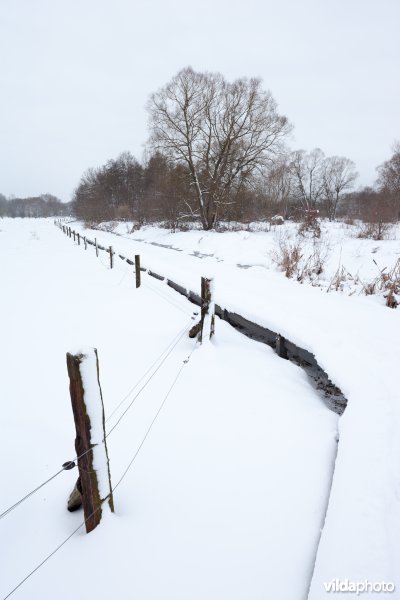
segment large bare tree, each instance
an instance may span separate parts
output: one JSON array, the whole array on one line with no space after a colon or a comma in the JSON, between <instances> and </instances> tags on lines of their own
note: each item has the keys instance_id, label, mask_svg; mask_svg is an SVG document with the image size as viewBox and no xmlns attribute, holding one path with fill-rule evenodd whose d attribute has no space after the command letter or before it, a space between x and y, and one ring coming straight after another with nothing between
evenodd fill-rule
<instances>
[{"instance_id":1,"label":"large bare tree","mask_svg":"<svg viewBox=\"0 0 400 600\"><path fill-rule=\"evenodd\" d=\"M154 149L163 153L171 160L186 165L195 195L197 205L187 204L191 215L199 217L204 229L213 228L225 205L233 202L234 191L251 182L253 175L281 151L282 140L291 128L287 118L278 114L276 104L270 93L262 90L260 79L239 79L230 84L219 74L199 73L190 68L184 68L169 83L151 96L148 105L150 120L150 144Z\"/></svg>"},{"instance_id":2,"label":"large bare tree","mask_svg":"<svg viewBox=\"0 0 400 600\"><path fill-rule=\"evenodd\" d=\"M322 164L322 177L324 197L328 218L331 221L335 219L338 205L344 193L352 188L358 176L354 162L347 158L343 157L334 156L325 158Z\"/></svg>"},{"instance_id":3,"label":"large bare tree","mask_svg":"<svg viewBox=\"0 0 400 600\"><path fill-rule=\"evenodd\" d=\"M315 209L323 194L324 188L323 183L322 168L325 156L321 149L317 148L308 153L303 150L298 150L292 153L290 167L293 179L293 194L295 198L300 204L303 210Z\"/></svg>"}]
</instances>

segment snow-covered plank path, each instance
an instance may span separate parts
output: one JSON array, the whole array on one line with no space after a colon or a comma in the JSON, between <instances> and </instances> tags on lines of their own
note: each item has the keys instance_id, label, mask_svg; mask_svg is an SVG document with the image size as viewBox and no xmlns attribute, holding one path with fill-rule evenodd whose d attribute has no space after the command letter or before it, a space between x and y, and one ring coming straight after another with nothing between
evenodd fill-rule
<instances>
[{"instance_id":1,"label":"snow-covered plank path","mask_svg":"<svg viewBox=\"0 0 400 600\"><path fill-rule=\"evenodd\" d=\"M88 536L80 532L14 594L15 598L65 599L73 597L196 600L228 598L232 600L276 598L280 600L306 598L327 500L336 450L337 416L327 410L310 385L301 369L278 358L269 348L247 339L219 320L214 342L194 350L134 464L115 494L116 513ZM104 254L97 260L94 251L75 246L49 222L37 220L3 220L0 224L1 345L0 349L2 414L1 456L2 486L1 511L73 457L74 434L64 353L80 344L98 347L106 418L165 347L190 323L194 306L161 283L152 280L136 291L132 270L118 259L112 272ZM1 556L0 594L2 598L82 521L82 515L66 513L66 499L77 477L74 471L65 472L0 522ZM193 351L194 343L185 334L108 440L112 479L117 481L134 454L184 359Z\"/></svg>"},{"instance_id":2,"label":"snow-covered plank path","mask_svg":"<svg viewBox=\"0 0 400 600\"><path fill-rule=\"evenodd\" d=\"M400 312L381 307L362 297L343 297L285 279L283 275L255 265L245 270L209 257L201 259L191 256L186 253L142 243L133 239L142 237L140 231L125 239L106 232L92 231L87 234L105 244L112 244L124 255L142 254L144 265L192 290L198 290L201 274L215 277L216 300L221 306L280 333L298 345L312 352L320 365L343 392L349 403L339 425L340 440L331 497L316 564L310 600L320 600L323 583L335 578L356 580L389 581L397 583L397 592L391 596L400 598L400 581L397 574L400 561L400 403L399 380L400 336ZM218 234L210 234L210 255L218 244ZM256 254L250 246L243 262L251 264L251 256ZM202 251L207 253L207 243L202 243ZM180 248L178 233L175 250ZM166 233L166 237L171 244L171 236ZM79 229L78 224L73 223L74 229Z\"/></svg>"}]
</instances>

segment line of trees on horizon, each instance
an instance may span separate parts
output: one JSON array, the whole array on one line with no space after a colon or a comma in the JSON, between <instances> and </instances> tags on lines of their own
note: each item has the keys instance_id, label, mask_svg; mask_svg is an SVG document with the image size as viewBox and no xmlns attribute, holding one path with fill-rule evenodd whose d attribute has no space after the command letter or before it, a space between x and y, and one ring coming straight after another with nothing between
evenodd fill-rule
<instances>
[{"instance_id":1,"label":"line of trees on horizon","mask_svg":"<svg viewBox=\"0 0 400 600\"><path fill-rule=\"evenodd\" d=\"M259 79L239 79L230 84L221 74L195 72L191 67L182 70L166 85L150 96L147 108L149 116L149 137L147 143L147 158L141 163L127 151L103 165L85 172L73 195L73 210L78 218L91 223L110 220L134 220L139 226L148 223L164 223L171 228L178 228L188 222L198 221L205 230L214 228L222 221L246 222L271 219L274 215L301 219L305 212L318 210L321 216L333 220L339 216L347 216L355 219L397 221L400 217L400 146L396 145L392 158L378 168L378 179L375 187L353 191L358 176L354 163L347 157L325 156L321 149L290 151L286 141L293 127L287 118L279 113L271 93L263 90Z\"/></svg>"},{"instance_id":2,"label":"line of trees on horizon","mask_svg":"<svg viewBox=\"0 0 400 600\"><path fill-rule=\"evenodd\" d=\"M90 224L114 220L127 220L136 222L138 226L148 223L159 223L175 229L197 221L203 229L209 230L226 221L248 222L271 219L275 215L301 220L310 210L331 221L341 216L373 222L377 219L392 222L400 220L400 143L395 144L392 157L377 168L378 176L374 187L354 190L358 175L353 160L339 156L326 156L319 147L310 151L290 149L287 142L292 126L286 116L280 114L271 93L263 90L259 79L242 78L230 83L219 73L199 73L189 67L180 71L164 86L150 96L147 108L149 116L149 136L146 147L146 157L141 163L127 150L103 165L86 171L74 191L72 203L63 205L55 196L45 195L35 198L7 200L0 195L0 216L53 216L71 214Z\"/></svg>"},{"instance_id":3,"label":"line of trees on horizon","mask_svg":"<svg viewBox=\"0 0 400 600\"><path fill-rule=\"evenodd\" d=\"M23 218L38 218L60 216L69 216L72 211L72 204L63 202L55 196L50 194L42 194L39 196L21 198L15 197L8 198L0 193L0 217Z\"/></svg>"}]
</instances>

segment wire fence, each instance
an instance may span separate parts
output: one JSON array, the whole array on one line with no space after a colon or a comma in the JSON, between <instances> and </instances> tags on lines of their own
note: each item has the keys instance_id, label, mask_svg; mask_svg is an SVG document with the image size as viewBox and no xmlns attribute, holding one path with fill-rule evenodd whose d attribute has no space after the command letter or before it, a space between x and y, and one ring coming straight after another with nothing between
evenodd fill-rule
<instances>
[{"instance_id":1,"label":"wire fence","mask_svg":"<svg viewBox=\"0 0 400 600\"><path fill-rule=\"evenodd\" d=\"M188 363L196 347L194 347L187 358L181 364L169 388L163 398L141 441L116 484L112 488L110 493L103 501L103 505L120 485L132 467L135 461L147 439L166 402L177 382L184 368ZM7 600L27 581L59 551L87 522L90 519L101 509L101 504L85 519L57 546L41 561L4 597L3 600Z\"/></svg>"},{"instance_id":2,"label":"wire fence","mask_svg":"<svg viewBox=\"0 0 400 600\"><path fill-rule=\"evenodd\" d=\"M183 337L190 327L192 320L186 324L184 328L179 331L165 349L161 352L150 366L137 381L134 385L113 410L108 417L106 423L110 420L127 400L143 380L151 373L150 375L128 406L111 429L107 432L105 437L102 441L103 444L106 438L111 434L120 423L136 400L154 377ZM56 472L13 504L3 511L0 515L0 520L6 516L52 481L65 470L69 470L75 466L77 461L92 450L89 449L63 464L62 468Z\"/></svg>"}]
</instances>

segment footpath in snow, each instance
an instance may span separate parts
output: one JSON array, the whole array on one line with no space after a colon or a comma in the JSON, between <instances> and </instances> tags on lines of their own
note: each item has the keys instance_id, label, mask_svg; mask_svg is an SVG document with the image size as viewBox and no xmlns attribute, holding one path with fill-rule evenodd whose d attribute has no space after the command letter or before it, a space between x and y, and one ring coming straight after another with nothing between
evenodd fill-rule
<instances>
[{"instance_id":1,"label":"footpath in snow","mask_svg":"<svg viewBox=\"0 0 400 600\"><path fill-rule=\"evenodd\" d=\"M74 456L74 431L65 360L66 352L82 344L98 348L106 419L162 351L178 339L176 346L108 439L112 481L118 481L136 451L184 360L191 355L132 467L115 493L116 512L88 536L81 530L13 595L17 599L136 598L143 600L228 600L306 599L327 504L337 445L337 416L326 408L299 367L279 359L269 347L249 340L218 319L215 341L199 348L186 335L195 307L161 282L143 276L143 286L137 291L131 267L116 258L115 269L110 271L106 254L76 246L48 220L1 220L0 225L0 300L2 343L0 348L2 413L1 459L2 477L1 511L60 468L61 464ZM68 514L65 503L78 475L74 470L65 472L0 521L1 557L0 593L1 599L81 523L82 513ZM218 299L259 317L263 306L264 321L283 317L273 279L257 284L264 295L251 299L258 278L251 271L230 270L216 274ZM180 265L179 254L155 248L153 254L142 253L142 262L197 290L204 263L195 258ZM132 256L144 246L101 234L99 238ZM110 428L133 397L133 390L107 423ZM303 331L295 330L301 341Z\"/></svg>"},{"instance_id":2,"label":"footpath in snow","mask_svg":"<svg viewBox=\"0 0 400 600\"><path fill-rule=\"evenodd\" d=\"M339 579L382 581L394 582L398 589L392 596L400 598L400 582L398 578L398 566L400 562L400 402L398 369L400 353L400 313L375 304L362 297L348 297L332 294L285 279L282 275L257 266L241 269L206 256L201 259L181 252L120 237L100 231L86 231L81 226L80 231L106 245L113 244L116 250L129 257L141 253L143 265L194 291L199 291L200 276L207 275L215 278L216 302L221 306L280 333L296 344L310 351L348 399L348 406L339 424L340 441L328 511L319 549L309 600L319 600L323 595L323 582Z\"/></svg>"}]
</instances>

